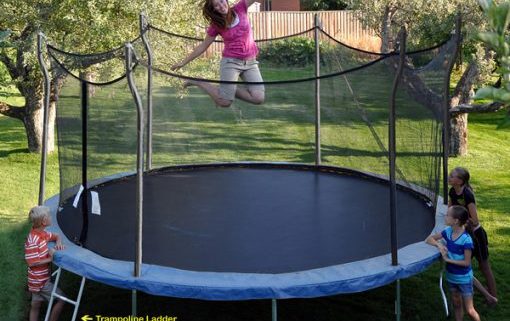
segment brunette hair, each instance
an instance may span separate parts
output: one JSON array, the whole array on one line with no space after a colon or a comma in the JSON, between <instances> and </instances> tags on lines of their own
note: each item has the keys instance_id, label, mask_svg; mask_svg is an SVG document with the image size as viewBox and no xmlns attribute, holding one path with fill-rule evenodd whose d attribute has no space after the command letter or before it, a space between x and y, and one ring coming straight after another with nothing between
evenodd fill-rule
<instances>
[{"instance_id":1,"label":"brunette hair","mask_svg":"<svg viewBox=\"0 0 510 321\"><path fill-rule=\"evenodd\" d=\"M454 219L458 219L461 226L465 225L468 220L469 216L469 214L466 208L462 206L458 205L454 205L450 207L449 210L451 214Z\"/></svg>"},{"instance_id":2,"label":"brunette hair","mask_svg":"<svg viewBox=\"0 0 510 321\"><path fill-rule=\"evenodd\" d=\"M468 170L466 168L462 167L457 167L452 170L457 174L457 177L463 181L465 187L469 188L471 191L473 190L469 182L470 178L470 174Z\"/></svg>"},{"instance_id":3,"label":"brunette hair","mask_svg":"<svg viewBox=\"0 0 510 321\"><path fill-rule=\"evenodd\" d=\"M234 14L233 10L229 7L228 11L226 16L223 15L215 10L213 4L213 0L205 0L202 11L204 17L209 23L214 25L221 29L226 29L228 25L232 23L234 19ZM227 2L229 0L222 0Z\"/></svg>"}]
</instances>

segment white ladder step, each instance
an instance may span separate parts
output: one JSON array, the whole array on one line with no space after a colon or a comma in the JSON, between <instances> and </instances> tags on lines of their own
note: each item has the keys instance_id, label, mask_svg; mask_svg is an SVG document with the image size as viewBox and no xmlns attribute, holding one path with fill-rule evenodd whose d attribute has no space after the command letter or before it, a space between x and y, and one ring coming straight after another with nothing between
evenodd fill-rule
<instances>
[{"instance_id":1,"label":"white ladder step","mask_svg":"<svg viewBox=\"0 0 510 321\"><path fill-rule=\"evenodd\" d=\"M76 305L77 303L77 302L70 299L59 294L56 293L52 295L57 298L73 305Z\"/></svg>"}]
</instances>

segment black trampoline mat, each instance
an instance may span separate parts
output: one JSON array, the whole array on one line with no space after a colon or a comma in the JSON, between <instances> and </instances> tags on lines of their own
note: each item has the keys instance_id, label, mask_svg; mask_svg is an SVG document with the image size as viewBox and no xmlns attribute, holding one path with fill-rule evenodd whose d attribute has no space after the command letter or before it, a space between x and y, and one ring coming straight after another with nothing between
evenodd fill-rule
<instances>
[{"instance_id":1,"label":"black trampoline mat","mask_svg":"<svg viewBox=\"0 0 510 321\"><path fill-rule=\"evenodd\" d=\"M357 261L390 253L389 185L385 183L359 176L289 167L210 166L212 167L161 170L144 176L143 263L167 266L185 270L223 272L280 273L300 271ZM135 256L136 206L136 177L130 176L92 188L99 193L101 215L90 214L86 247L102 256L119 260L133 261ZM424 240L433 229L435 216L433 208L428 207L425 200L399 188L397 196L398 243L400 247ZM79 236L82 223L80 208L72 207L72 198L63 204L58 216L59 226L71 241Z\"/></svg>"}]
</instances>

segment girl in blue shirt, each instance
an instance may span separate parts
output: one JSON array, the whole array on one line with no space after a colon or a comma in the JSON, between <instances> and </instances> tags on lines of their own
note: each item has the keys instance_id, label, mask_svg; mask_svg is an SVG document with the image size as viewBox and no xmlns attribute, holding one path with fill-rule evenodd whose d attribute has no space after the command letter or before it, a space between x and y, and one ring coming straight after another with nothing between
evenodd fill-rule
<instances>
[{"instance_id":1,"label":"girl in blue shirt","mask_svg":"<svg viewBox=\"0 0 510 321\"><path fill-rule=\"evenodd\" d=\"M472 321L480 321L480 317L474 307L473 302L473 274L471 266L471 259L473 247L473 242L471 236L466 232L465 227L469 217L468 211L462 206L455 205L448 208L444 223L449 226L439 234L431 235L425 240L428 244L437 246L446 264L446 277L450 290L454 307L456 321L463 321L464 308ZM442 239L446 242L446 246L441 242L438 241Z\"/></svg>"}]
</instances>

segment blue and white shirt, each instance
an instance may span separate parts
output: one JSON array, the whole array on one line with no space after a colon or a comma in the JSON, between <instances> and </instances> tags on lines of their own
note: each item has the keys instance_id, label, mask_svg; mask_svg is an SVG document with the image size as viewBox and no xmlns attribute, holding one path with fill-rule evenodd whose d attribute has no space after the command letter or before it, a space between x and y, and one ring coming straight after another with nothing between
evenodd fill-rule
<instances>
[{"instance_id":1,"label":"blue and white shirt","mask_svg":"<svg viewBox=\"0 0 510 321\"><path fill-rule=\"evenodd\" d=\"M470 235L466 231L454 240L452 238L453 231L452 227L448 227L441 232L442 236L446 241L446 246L448 250L448 258L461 261L465 259L464 253L466 249L473 250L473 241ZM473 276L471 265L466 267L454 264L448 263L446 265L446 278L448 282L455 284L466 284L472 282Z\"/></svg>"}]
</instances>

